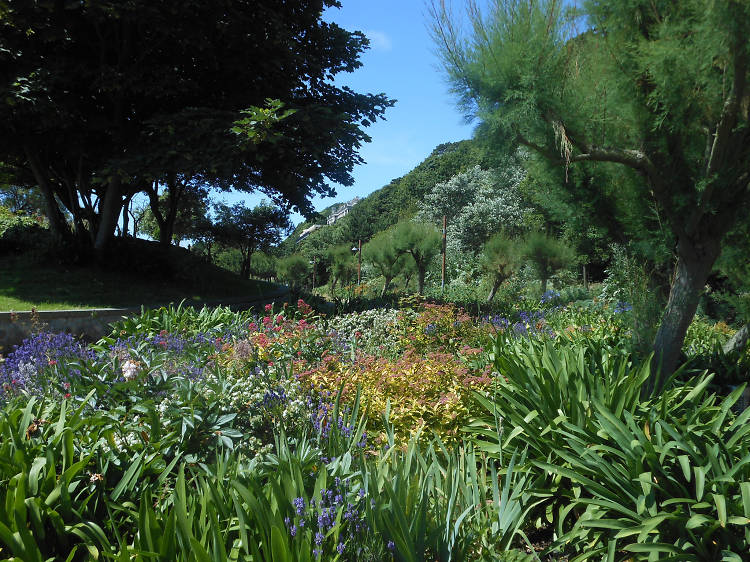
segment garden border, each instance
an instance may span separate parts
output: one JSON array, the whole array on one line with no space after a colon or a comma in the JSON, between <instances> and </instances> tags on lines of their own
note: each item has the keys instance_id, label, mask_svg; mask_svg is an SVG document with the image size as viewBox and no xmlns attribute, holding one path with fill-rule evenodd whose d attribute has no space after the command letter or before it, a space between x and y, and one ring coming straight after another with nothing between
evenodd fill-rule
<instances>
[{"instance_id":1,"label":"garden border","mask_svg":"<svg viewBox=\"0 0 750 562\"><path fill-rule=\"evenodd\" d=\"M31 334L41 330L55 332L67 332L88 341L95 341L108 334L110 324L141 312L141 306L125 308L108 308L77 310L67 310L0 312L0 358L12 350L13 346L19 344ZM186 305L215 307L226 306L235 311L246 310L279 300L290 295L289 287L283 286L276 291L253 298L245 297L208 302L184 301ZM153 305L154 308L167 305Z\"/></svg>"}]
</instances>

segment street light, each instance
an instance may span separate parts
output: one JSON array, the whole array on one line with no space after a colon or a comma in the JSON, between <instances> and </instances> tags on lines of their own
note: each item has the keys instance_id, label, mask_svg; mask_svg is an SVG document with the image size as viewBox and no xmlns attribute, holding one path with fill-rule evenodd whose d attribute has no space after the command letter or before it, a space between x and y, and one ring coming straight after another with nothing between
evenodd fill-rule
<instances>
[{"instance_id":1,"label":"street light","mask_svg":"<svg viewBox=\"0 0 750 562\"><path fill-rule=\"evenodd\" d=\"M358 240L358 246L352 247L352 252L358 252L358 259L357 280L357 285L361 285L361 250L362 246L361 239Z\"/></svg>"}]
</instances>

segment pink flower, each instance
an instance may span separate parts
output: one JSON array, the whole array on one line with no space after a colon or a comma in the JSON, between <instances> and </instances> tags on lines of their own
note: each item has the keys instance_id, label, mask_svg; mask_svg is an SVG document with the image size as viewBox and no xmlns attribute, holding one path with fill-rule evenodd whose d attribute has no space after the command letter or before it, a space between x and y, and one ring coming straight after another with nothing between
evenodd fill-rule
<instances>
[{"instance_id":1,"label":"pink flower","mask_svg":"<svg viewBox=\"0 0 750 562\"><path fill-rule=\"evenodd\" d=\"M248 330L251 331L256 331L258 326L257 325L257 324L253 322L248 325Z\"/></svg>"},{"instance_id":2,"label":"pink flower","mask_svg":"<svg viewBox=\"0 0 750 562\"><path fill-rule=\"evenodd\" d=\"M67 393L63 396L67 399L71 397L71 394L69 393Z\"/></svg>"},{"instance_id":3,"label":"pink flower","mask_svg":"<svg viewBox=\"0 0 750 562\"><path fill-rule=\"evenodd\" d=\"M49 366L53 366L57 364L57 361L55 360L49 360L48 362Z\"/></svg>"},{"instance_id":4,"label":"pink flower","mask_svg":"<svg viewBox=\"0 0 750 562\"><path fill-rule=\"evenodd\" d=\"M278 323L282 323L284 319L283 315L282 314L278 314L275 320L277 324Z\"/></svg>"},{"instance_id":5,"label":"pink flower","mask_svg":"<svg viewBox=\"0 0 750 562\"><path fill-rule=\"evenodd\" d=\"M270 324L271 323L271 319L270 316L265 316L263 319L263 324L266 325Z\"/></svg>"},{"instance_id":6,"label":"pink flower","mask_svg":"<svg viewBox=\"0 0 750 562\"><path fill-rule=\"evenodd\" d=\"M273 305L271 304L266 304L265 307L265 311L268 312L272 311L273 307Z\"/></svg>"}]
</instances>

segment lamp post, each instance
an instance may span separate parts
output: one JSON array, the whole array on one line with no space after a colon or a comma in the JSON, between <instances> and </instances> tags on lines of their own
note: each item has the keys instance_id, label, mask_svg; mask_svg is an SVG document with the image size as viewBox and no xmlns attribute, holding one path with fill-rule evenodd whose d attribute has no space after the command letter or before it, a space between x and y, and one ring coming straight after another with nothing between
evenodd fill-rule
<instances>
[{"instance_id":1,"label":"lamp post","mask_svg":"<svg viewBox=\"0 0 750 562\"><path fill-rule=\"evenodd\" d=\"M447 217L445 214L443 217L442 242L442 258L441 281L441 292L444 292L445 287L446 269L446 247L447 225Z\"/></svg>"},{"instance_id":2,"label":"lamp post","mask_svg":"<svg viewBox=\"0 0 750 562\"><path fill-rule=\"evenodd\" d=\"M362 243L360 238L357 246L352 247L352 251L358 253L358 257L357 278L357 285L361 285L361 262L362 260L361 255Z\"/></svg>"}]
</instances>

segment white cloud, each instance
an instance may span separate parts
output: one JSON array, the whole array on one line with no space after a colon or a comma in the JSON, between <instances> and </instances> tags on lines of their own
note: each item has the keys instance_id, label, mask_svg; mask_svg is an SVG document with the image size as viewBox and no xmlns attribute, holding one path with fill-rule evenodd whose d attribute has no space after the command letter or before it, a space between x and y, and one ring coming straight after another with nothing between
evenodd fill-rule
<instances>
[{"instance_id":1,"label":"white cloud","mask_svg":"<svg viewBox=\"0 0 750 562\"><path fill-rule=\"evenodd\" d=\"M393 46L391 38L384 32L373 30L368 30L364 32L370 41L370 45L373 50L390 51Z\"/></svg>"}]
</instances>

